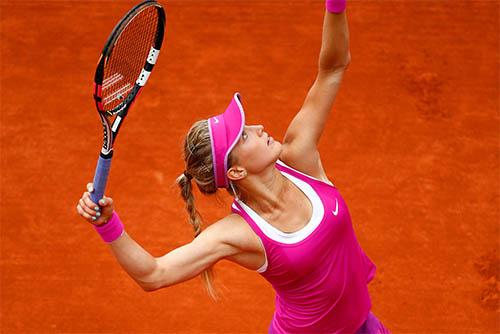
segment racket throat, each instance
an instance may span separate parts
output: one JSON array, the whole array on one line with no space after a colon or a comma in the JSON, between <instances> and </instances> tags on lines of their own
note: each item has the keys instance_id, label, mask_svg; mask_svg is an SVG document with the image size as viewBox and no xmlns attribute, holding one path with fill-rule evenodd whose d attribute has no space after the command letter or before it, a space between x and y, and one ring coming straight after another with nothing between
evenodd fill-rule
<instances>
[{"instance_id":1,"label":"racket throat","mask_svg":"<svg viewBox=\"0 0 500 334\"><path fill-rule=\"evenodd\" d=\"M111 128L110 124L107 119L106 116L101 113L99 113L101 120L103 128L103 143L100 155L104 158L113 156L112 155L112 150L114 139L114 134Z\"/></svg>"}]
</instances>

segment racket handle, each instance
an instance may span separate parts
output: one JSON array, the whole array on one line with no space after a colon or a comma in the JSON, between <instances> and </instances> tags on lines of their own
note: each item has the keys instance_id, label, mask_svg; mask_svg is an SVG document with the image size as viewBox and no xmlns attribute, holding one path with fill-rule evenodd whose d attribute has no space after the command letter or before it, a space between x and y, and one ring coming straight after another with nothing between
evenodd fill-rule
<instances>
[{"instance_id":1,"label":"racket handle","mask_svg":"<svg viewBox=\"0 0 500 334\"><path fill-rule=\"evenodd\" d=\"M103 158L102 156L99 156L94 178L93 184L94 190L90 195L92 201L97 204L99 200L103 198L104 193L111 164L111 157L107 158Z\"/></svg>"}]
</instances>

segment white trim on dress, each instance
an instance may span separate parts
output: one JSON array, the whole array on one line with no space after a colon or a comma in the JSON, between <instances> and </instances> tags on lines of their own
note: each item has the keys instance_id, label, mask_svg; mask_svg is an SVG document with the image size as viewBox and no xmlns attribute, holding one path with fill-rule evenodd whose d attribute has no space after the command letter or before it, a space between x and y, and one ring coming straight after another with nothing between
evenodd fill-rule
<instances>
[{"instance_id":1,"label":"white trim on dress","mask_svg":"<svg viewBox=\"0 0 500 334\"><path fill-rule=\"evenodd\" d=\"M266 236L275 241L287 244L292 244L300 242L309 236L318 226L322 220L324 215L324 208L319 196L313 188L307 183L282 171L280 172L291 181L304 193L311 203L313 208L310 221L301 229L295 232L289 233L284 232L278 229L266 221L252 209L240 200L236 201L257 225Z\"/></svg>"}]
</instances>

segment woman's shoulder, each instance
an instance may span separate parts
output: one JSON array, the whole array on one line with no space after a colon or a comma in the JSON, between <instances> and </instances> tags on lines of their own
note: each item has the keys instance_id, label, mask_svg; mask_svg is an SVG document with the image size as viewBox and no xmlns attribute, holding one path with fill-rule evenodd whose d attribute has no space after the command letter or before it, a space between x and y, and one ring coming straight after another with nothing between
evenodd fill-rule
<instances>
[{"instance_id":1,"label":"woman's shoulder","mask_svg":"<svg viewBox=\"0 0 500 334\"><path fill-rule=\"evenodd\" d=\"M216 225L221 234L223 241L239 249L243 252L252 252L259 251L261 247L258 237L256 234L240 214L232 213L212 224L211 226Z\"/></svg>"}]
</instances>

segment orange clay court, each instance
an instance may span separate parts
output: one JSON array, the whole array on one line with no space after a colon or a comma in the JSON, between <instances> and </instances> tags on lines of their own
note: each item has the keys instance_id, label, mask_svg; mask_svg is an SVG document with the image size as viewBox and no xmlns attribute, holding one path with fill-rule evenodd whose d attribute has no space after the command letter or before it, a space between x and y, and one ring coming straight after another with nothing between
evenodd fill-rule
<instances>
[{"instance_id":1,"label":"orange clay court","mask_svg":"<svg viewBox=\"0 0 500 334\"><path fill-rule=\"evenodd\" d=\"M499 3L495 1L353 1L348 2L351 62L319 146L325 170L345 198L360 245L377 266L377 274L369 286L374 313L393 333L499 333L499 282ZM1 32L1 240L0 333L266 333L274 310L274 290L261 276L225 260L216 264L216 285L223 294L223 300L215 304L205 292L200 278L150 293L145 292L123 271L93 228L75 213L75 204L93 175L103 135L92 97L92 80L99 53L112 27L136 1L0 1ZM163 52L145 90L134 105L117 140L106 194L112 196L129 235L156 257L192 241L193 233L175 179L185 169L181 156L183 137L193 122L222 112L234 92L240 91L249 124L261 124L279 142L316 76L324 7L324 1L203 1L161 1L168 14ZM206 226L228 213L231 201L225 190L216 198L202 197L196 189L195 197Z\"/></svg>"}]
</instances>

